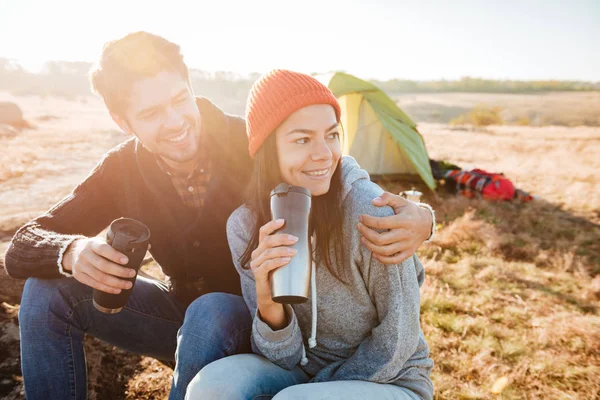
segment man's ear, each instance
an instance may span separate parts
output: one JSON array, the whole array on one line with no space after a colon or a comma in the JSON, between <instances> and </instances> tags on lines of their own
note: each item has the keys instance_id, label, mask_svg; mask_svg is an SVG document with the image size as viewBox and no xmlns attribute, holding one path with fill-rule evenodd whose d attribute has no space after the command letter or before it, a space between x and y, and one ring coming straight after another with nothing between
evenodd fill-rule
<instances>
[{"instance_id":1,"label":"man's ear","mask_svg":"<svg viewBox=\"0 0 600 400\"><path fill-rule=\"evenodd\" d=\"M128 122L124 118L119 115L115 113L110 112L110 115L113 120L125 134L129 135L133 135L133 132Z\"/></svg>"}]
</instances>

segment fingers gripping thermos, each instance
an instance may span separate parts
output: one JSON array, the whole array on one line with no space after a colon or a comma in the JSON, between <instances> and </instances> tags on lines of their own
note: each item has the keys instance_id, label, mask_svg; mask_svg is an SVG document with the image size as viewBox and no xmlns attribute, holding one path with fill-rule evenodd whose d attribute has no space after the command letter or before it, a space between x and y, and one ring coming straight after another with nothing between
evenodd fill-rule
<instances>
[{"instance_id":1,"label":"fingers gripping thermos","mask_svg":"<svg viewBox=\"0 0 600 400\"><path fill-rule=\"evenodd\" d=\"M136 220L128 218L120 218L112 222L107 232L107 242L115 249L128 257L128 263L124 266L136 271L136 275L131 278L120 278L131 281L133 286L129 289L123 289L119 294L111 294L95 289L93 293L93 303L96 309L107 314L114 314L120 312L126 303L135 284L137 273L148 248L150 233L149 229L142 223Z\"/></svg>"}]
</instances>

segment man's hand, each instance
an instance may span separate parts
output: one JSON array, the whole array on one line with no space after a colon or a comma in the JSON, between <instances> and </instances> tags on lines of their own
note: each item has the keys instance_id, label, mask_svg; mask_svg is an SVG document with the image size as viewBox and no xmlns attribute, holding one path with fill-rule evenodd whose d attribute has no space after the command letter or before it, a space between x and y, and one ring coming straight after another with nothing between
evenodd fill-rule
<instances>
[{"instance_id":1,"label":"man's hand","mask_svg":"<svg viewBox=\"0 0 600 400\"><path fill-rule=\"evenodd\" d=\"M128 260L126 256L116 250L102 239L98 237L93 238L77 239L71 243L65 252L62 259L63 269L70 272L76 280L88 286L102 291L107 293L116 294L120 293L122 289L128 289L132 287L132 283L116 277L131 278L135 276L135 270L121 266L127 264Z\"/></svg>"},{"instance_id":2,"label":"man's hand","mask_svg":"<svg viewBox=\"0 0 600 400\"><path fill-rule=\"evenodd\" d=\"M363 237L361 242L373 252L375 258L386 264L398 264L414 254L418 247L430 236L433 222L431 212L400 196L386 192L372 201L374 206L391 206L397 215L380 218L362 214L357 228ZM380 233L375 230L388 230Z\"/></svg>"}]
</instances>

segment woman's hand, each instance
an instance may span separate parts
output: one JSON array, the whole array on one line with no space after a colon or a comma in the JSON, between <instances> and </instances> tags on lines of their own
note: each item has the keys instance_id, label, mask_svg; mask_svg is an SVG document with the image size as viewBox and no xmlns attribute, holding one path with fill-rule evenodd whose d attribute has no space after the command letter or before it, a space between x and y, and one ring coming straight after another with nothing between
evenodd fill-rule
<instances>
[{"instance_id":1,"label":"woman's hand","mask_svg":"<svg viewBox=\"0 0 600 400\"><path fill-rule=\"evenodd\" d=\"M259 233L259 243L257 248L252 252L250 267L254 274L257 297L257 306L262 320L270 326L274 330L283 328L287 325L287 321L284 310L282 305L272 301L269 277L270 272L276 269L288 264L297 251L289 247L297 242L298 238L294 236L286 234L272 234L283 226L284 220L280 219L278 220L269 222L260 228Z\"/></svg>"}]
</instances>

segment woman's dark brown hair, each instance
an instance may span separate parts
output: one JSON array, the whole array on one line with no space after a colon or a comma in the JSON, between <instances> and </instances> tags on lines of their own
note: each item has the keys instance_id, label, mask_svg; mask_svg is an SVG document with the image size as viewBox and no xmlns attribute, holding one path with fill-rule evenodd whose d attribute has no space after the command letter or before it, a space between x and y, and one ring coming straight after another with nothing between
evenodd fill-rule
<instances>
[{"instance_id":1,"label":"woman's dark brown hair","mask_svg":"<svg viewBox=\"0 0 600 400\"><path fill-rule=\"evenodd\" d=\"M310 230L316 234L316 260L323 260L331 274L341 281L345 282L342 266L343 242L342 230L343 220L343 214L341 193L342 181L342 160L341 157L332 178L329 191L323 195L312 198L310 221ZM273 188L283 181L280 172L275 134L271 134L255 155L253 171L245 196L245 204L253 213L256 219L256 224L250 241L239 262L244 268L248 268L251 260L251 254L259 245L259 228L271 221L270 206L270 193Z\"/></svg>"}]
</instances>

